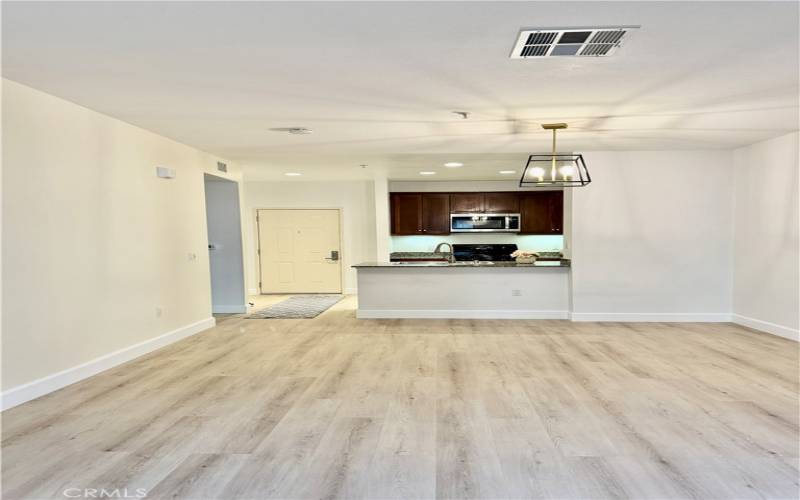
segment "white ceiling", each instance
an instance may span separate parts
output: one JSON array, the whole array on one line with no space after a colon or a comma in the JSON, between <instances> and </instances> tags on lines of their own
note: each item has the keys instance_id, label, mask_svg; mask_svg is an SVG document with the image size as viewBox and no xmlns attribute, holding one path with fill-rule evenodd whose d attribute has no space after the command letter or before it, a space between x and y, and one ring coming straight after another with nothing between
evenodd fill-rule
<instances>
[{"instance_id":1,"label":"white ceiling","mask_svg":"<svg viewBox=\"0 0 800 500\"><path fill-rule=\"evenodd\" d=\"M797 2L281 2L72 3L2 2L2 63L4 76L245 165L247 179L283 179L286 170L304 173L299 179L366 178L381 170L398 179L420 179L419 170L437 170L429 179L497 179L501 169L520 169L528 152L548 150L550 137L539 124L565 120L571 127L559 135L562 150L732 148L798 129L798 6ZM612 57L511 60L508 55L522 27L577 27L602 25L642 25L629 42ZM271 132L271 128L299 126L315 130L310 136ZM444 169L444 161L463 161L462 169ZM455 109L472 112L466 121L451 113Z\"/></svg>"}]
</instances>

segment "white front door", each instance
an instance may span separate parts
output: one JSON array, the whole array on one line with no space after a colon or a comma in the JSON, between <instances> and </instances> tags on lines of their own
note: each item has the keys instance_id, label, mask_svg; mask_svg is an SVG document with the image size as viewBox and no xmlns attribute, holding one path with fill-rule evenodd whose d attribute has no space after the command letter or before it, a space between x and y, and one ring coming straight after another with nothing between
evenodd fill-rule
<instances>
[{"instance_id":1,"label":"white front door","mask_svg":"<svg viewBox=\"0 0 800 500\"><path fill-rule=\"evenodd\" d=\"M265 209L257 211L258 221L258 236L260 253L261 293L341 293L341 275L339 209Z\"/></svg>"}]
</instances>

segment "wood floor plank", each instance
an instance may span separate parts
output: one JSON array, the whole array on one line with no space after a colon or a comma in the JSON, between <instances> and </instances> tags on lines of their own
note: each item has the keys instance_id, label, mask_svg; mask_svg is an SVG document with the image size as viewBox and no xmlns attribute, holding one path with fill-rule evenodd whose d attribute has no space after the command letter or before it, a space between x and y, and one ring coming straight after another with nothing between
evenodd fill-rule
<instances>
[{"instance_id":1,"label":"wood floor plank","mask_svg":"<svg viewBox=\"0 0 800 500\"><path fill-rule=\"evenodd\" d=\"M320 316L309 320L248 320L239 315L227 315L215 328L3 413L2 497L25 499L64 498L65 488L146 490L149 498L234 499L367 498L371 499L490 498L716 498L798 498L800 419L798 344L730 324L582 323L554 320L356 320L354 297L348 297ZM279 301L281 296L256 297L258 307Z\"/></svg>"},{"instance_id":2,"label":"wood floor plank","mask_svg":"<svg viewBox=\"0 0 800 500\"><path fill-rule=\"evenodd\" d=\"M436 497L441 498L506 498L508 494L498 455L492 444L492 435L488 417L479 401L454 398L442 398L437 401L436 486Z\"/></svg>"},{"instance_id":3,"label":"wood floor plank","mask_svg":"<svg viewBox=\"0 0 800 500\"><path fill-rule=\"evenodd\" d=\"M218 498L225 487L239 470L247 459L248 455L232 454L191 454L167 476L148 491L147 498L162 498L167 499L184 498L189 499Z\"/></svg>"}]
</instances>

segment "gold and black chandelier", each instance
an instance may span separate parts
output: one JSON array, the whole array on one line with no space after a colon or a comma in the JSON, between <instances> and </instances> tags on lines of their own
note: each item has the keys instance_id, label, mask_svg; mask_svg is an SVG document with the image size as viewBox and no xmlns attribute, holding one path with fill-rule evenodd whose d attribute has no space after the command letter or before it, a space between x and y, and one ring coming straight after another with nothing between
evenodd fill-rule
<instances>
[{"instance_id":1,"label":"gold and black chandelier","mask_svg":"<svg viewBox=\"0 0 800 500\"><path fill-rule=\"evenodd\" d=\"M552 154L531 154L523 171L519 187L543 187L547 188L558 187L578 187L587 185L592 181L582 155L569 153L557 153L556 146L556 130L568 128L566 123L554 123L541 125L546 130L552 130Z\"/></svg>"}]
</instances>

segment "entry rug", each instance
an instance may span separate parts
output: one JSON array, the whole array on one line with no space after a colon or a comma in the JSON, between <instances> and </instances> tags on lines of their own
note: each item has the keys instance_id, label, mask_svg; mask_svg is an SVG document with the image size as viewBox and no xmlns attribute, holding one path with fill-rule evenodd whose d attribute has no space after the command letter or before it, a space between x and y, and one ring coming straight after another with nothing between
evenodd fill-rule
<instances>
[{"instance_id":1,"label":"entry rug","mask_svg":"<svg viewBox=\"0 0 800 500\"><path fill-rule=\"evenodd\" d=\"M281 302L255 312L247 317L247 319L283 319L314 318L341 300L344 295L332 295L311 294L307 295L298 295L292 296Z\"/></svg>"}]
</instances>

